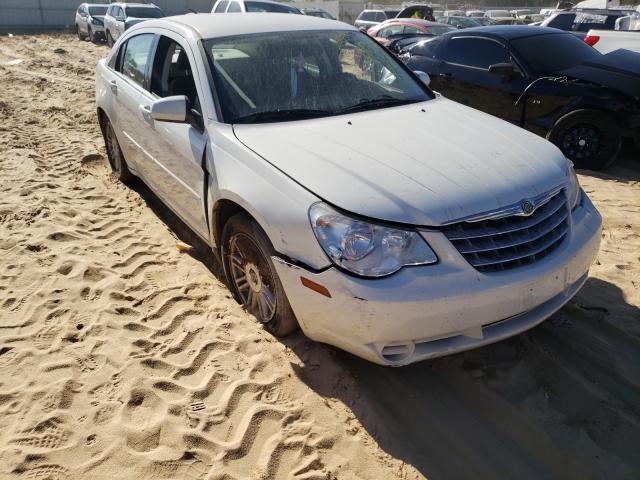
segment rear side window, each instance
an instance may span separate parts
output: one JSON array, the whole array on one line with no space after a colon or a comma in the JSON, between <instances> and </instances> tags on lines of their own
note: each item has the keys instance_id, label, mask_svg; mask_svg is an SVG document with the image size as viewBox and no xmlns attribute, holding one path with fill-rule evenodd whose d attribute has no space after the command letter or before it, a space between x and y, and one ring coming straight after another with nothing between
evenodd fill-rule
<instances>
[{"instance_id":1,"label":"rear side window","mask_svg":"<svg viewBox=\"0 0 640 480\"><path fill-rule=\"evenodd\" d=\"M495 41L482 38L473 38L459 37L452 39L447 43L444 54L444 60L449 63L478 68L487 69L491 65L499 63L505 63L510 61L510 57L507 50L502 45Z\"/></svg>"},{"instance_id":2,"label":"rear side window","mask_svg":"<svg viewBox=\"0 0 640 480\"><path fill-rule=\"evenodd\" d=\"M214 11L214 13L224 13L229 2L227 1L222 1L218 3Z\"/></svg>"},{"instance_id":3,"label":"rear side window","mask_svg":"<svg viewBox=\"0 0 640 480\"><path fill-rule=\"evenodd\" d=\"M237 13L241 12L241 8L239 3L234 1L232 2L231 2L228 9L227 8L227 13Z\"/></svg>"},{"instance_id":4,"label":"rear side window","mask_svg":"<svg viewBox=\"0 0 640 480\"><path fill-rule=\"evenodd\" d=\"M153 42L154 34L142 34L130 38L122 48L120 55L120 67L119 71L125 76L137 84L144 87L145 74L150 52Z\"/></svg>"}]
</instances>

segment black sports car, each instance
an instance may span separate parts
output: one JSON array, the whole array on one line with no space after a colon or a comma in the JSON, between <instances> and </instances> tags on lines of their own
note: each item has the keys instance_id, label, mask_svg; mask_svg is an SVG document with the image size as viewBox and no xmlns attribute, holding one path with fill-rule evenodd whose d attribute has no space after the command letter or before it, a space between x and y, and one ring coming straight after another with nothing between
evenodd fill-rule
<instances>
[{"instance_id":1,"label":"black sports car","mask_svg":"<svg viewBox=\"0 0 640 480\"><path fill-rule=\"evenodd\" d=\"M603 55L572 34L555 29L532 26L491 26L456 31L418 43L406 49L401 57L412 70L430 74L432 88L449 98L507 120L547 138L558 146L579 168L600 169L610 165L618 154L623 136L640 140L640 54L622 49Z\"/></svg>"}]
</instances>

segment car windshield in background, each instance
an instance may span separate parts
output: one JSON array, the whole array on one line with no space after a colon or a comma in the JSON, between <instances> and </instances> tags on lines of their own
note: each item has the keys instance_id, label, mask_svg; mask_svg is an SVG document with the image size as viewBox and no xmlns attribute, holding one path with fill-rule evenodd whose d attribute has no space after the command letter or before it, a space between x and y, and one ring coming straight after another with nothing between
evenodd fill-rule
<instances>
[{"instance_id":1,"label":"car windshield in background","mask_svg":"<svg viewBox=\"0 0 640 480\"><path fill-rule=\"evenodd\" d=\"M400 12L400 10L385 10L384 12L387 18L389 19L396 18L397 16Z\"/></svg>"},{"instance_id":2,"label":"car windshield in background","mask_svg":"<svg viewBox=\"0 0 640 480\"><path fill-rule=\"evenodd\" d=\"M213 69L213 75L225 122L234 123L251 123L296 120L400 105L431 99L433 95L419 83L388 53L368 36L356 31L301 31L245 35L204 41Z\"/></svg>"},{"instance_id":3,"label":"car windshield in background","mask_svg":"<svg viewBox=\"0 0 640 480\"><path fill-rule=\"evenodd\" d=\"M587 61L602 56L599 52L571 33L556 33L558 34L537 35L511 41L512 47L519 52L524 61L538 74L545 74L559 71L579 65ZM553 55L548 54L553 51Z\"/></svg>"},{"instance_id":4,"label":"car windshield in background","mask_svg":"<svg viewBox=\"0 0 640 480\"><path fill-rule=\"evenodd\" d=\"M266 12L275 13L292 13L296 14L300 12L295 8L285 5L274 3L247 1L249 2L245 2L246 11L252 13Z\"/></svg>"},{"instance_id":5,"label":"car windshield in background","mask_svg":"<svg viewBox=\"0 0 640 480\"><path fill-rule=\"evenodd\" d=\"M126 7L127 17L140 18L161 18L166 16L161 10L157 8L143 7Z\"/></svg>"},{"instance_id":6,"label":"car windshield in background","mask_svg":"<svg viewBox=\"0 0 640 480\"><path fill-rule=\"evenodd\" d=\"M94 16L105 15L107 10L107 6L101 7L103 6L90 6L92 7L88 7L89 15Z\"/></svg>"}]
</instances>

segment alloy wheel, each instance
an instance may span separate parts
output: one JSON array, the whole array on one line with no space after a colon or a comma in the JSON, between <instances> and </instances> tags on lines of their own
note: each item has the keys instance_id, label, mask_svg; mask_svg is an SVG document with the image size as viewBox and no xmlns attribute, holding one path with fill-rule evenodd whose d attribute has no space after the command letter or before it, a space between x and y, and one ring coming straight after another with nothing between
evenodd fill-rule
<instances>
[{"instance_id":1,"label":"alloy wheel","mask_svg":"<svg viewBox=\"0 0 640 480\"><path fill-rule=\"evenodd\" d=\"M603 148L601 131L596 126L585 124L582 124L574 126L566 131L563 136L561 141L562 149L569 158L578 160L583 159L588 159L598 155Z\"/></svg>"},{"instance_id":2,"label":"alloy wheel","mask_svg":"<svg viewBox=\"0 0 640 480\"><path fill-rule=\"evenodd\" d=\"M243 233L237 233L231 237L229 244L229 266L231 279L243 305L246 309L263 323L268 323L274 318L277 304L276 300L274 276L266 259L253 239Z\"/></svg>"}]
</instances>

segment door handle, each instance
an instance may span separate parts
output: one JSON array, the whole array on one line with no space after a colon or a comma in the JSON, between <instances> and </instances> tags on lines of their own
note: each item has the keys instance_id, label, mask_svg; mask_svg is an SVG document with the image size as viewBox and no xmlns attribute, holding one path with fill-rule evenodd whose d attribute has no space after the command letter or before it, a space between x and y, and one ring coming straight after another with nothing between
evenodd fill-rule
<instances>
[{"instance_id":1,"label":"door handle","mask_svg":"<svg viewBox=\"0 0 640 480\"><path fill-rule=\"evenodd\" d=\"M140 112L141 112L143 117L147 123L151 123L152 119L150 115L151 113L151 107L148 105L144 105L140 104L139 107Z\"/></svg>"},{"instance_id":2,"label":"door handle","mask_svg":"<svg viewBox=\"0 0 640 480\"><path fill-rule=\"evenodd\" d=\"M112 93L117 94L117 85L116 80L111 80L110 82L109 80L109 85L112 92Z\"/></svg>"}]
</instances>

